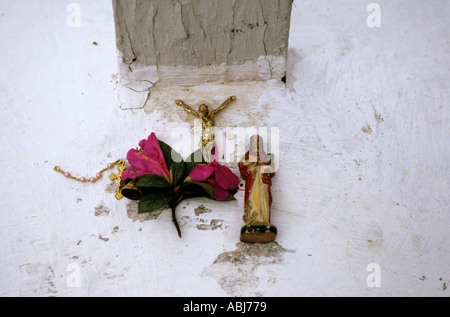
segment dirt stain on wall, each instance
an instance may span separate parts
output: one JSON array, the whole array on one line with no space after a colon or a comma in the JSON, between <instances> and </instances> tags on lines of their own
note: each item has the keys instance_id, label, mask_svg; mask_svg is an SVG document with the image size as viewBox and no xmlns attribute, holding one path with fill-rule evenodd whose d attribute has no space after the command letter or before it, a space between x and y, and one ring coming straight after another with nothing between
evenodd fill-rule
<instances>
[{"instance_id":1,"label":"dirt stain on wall","mask_svg":"<svg viewBox=\"0 0 450 317\"><path fill-rule=\"evenodd\" d=\"M365 133L367 134L371 134L373 131L370 125L369 124L365 124L367 125L363 126L361 130Z\"/></svg>"}]
</instances>

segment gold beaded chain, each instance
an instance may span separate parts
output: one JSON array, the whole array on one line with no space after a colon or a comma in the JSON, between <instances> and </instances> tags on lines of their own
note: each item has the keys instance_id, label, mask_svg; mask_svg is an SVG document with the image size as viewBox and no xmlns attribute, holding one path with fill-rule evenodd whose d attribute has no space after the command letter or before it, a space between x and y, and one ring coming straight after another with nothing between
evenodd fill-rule
<instances>
[{"instance_id":1,"label":"gold beaded chain","mask_svg":"<svg viewBox=\"0 0 450 317\"><path fill-rule=\"evenodd\" d=\"M62 174L66 177L84 183L89 182L94 183L101 178L103 173L109 169L112 169L117 164L118 174L112 173L108 176L112 180L117 180L117 185L115 198L119 200L124 196L120 193L121 179L121 173L126 169L124 160L119 159L114 162L109 164L104 168L97 173L95 177L87 178L89 177L76 177L71 175L71 173L62 170L59 166L55 166L54 169L57 172Z\"/></svg>"}]
</instances>

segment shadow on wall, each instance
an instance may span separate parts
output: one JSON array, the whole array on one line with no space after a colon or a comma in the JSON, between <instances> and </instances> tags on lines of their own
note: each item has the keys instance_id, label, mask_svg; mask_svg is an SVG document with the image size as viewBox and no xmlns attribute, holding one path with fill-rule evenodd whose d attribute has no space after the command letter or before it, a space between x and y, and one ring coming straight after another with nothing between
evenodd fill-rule
<instances>
[{"instance_id":1,"label":"shadow on wall","mask_svg":"<svg viewBox=\"0 0 450 317\"><path fill-rule=\"evenodd\" d=\"M296 79L294 76L295 67L297 63L301 62L302 58L302 57L298 52L298 51L292 48L290 48L289 50L288 48L287 59L287 66L285 78L285 83L287 88L294 92L295 92L294 85Z\"/></svg>"}]
</instances>

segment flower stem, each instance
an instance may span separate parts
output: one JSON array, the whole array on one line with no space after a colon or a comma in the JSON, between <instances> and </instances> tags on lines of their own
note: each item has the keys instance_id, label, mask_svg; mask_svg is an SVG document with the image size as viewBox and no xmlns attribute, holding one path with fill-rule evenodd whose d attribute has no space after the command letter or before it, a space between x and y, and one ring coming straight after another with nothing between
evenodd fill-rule
<instances>
[{"instance_id":1,"label":"flower stem","mask_svg":"<svg viewBox=\"0 0 450 317\"><path fill-rule=\"evenodd\" d=\"M176 206L171 204L170 207L172 211L172 220L177 230L178 235L180 238L182 237L181 232L176 216L175 212L176 208Z\"/></svg>"}]
</instances>

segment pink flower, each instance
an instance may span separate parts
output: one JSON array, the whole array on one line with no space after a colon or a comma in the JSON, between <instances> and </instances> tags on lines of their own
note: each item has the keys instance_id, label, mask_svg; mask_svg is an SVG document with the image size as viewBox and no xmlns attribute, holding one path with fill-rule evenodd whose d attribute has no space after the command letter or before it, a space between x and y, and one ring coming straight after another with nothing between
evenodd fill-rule
<instances>
[{"instance_id":1,"label":"pink flower","mask_svg":"<svg viewBox=\"0 0 450 317\"><path fill-rule=\"evenodd\" d=\"M130 149L127 154L127 159L131 166L125 169L122 174L122 179L135 179L144 175L151 174L155 174L165 178L170 184L170 175L160 146L158 140L153 132L149 136L147 140L144 139L139 142L140 150Z\"/></svg>"},{"instance_id":2,"label":"pink flower","mask_svg":"<svg viewBox=\"0 0 450 317\"><path fill-rule=\"evenodd\" d=\"M237 189L239 183L239 179L228 167L221 165L214 160L214 161L208 164L200 164L195 167L191 172L189 176L193 180L199 182L207 182L213 187L215 195L215 200L222 201L227 199L229 195L229 190L233 190Z\"/></svg>"}]
</instances>

